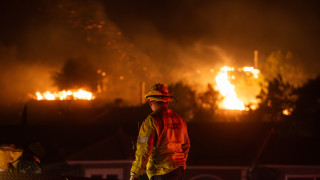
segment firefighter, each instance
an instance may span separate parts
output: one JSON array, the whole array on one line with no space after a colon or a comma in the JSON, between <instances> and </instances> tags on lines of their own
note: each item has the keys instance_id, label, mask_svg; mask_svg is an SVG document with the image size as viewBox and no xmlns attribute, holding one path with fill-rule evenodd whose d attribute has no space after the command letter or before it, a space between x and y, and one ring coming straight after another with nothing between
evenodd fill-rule
<instances>
[{"instance_id":1,"label":"firefighter","mask_svg":"<svg viewBox=\"0 0 320 180\"><path fill-rule=\"evenodd\" d=\"M45 152L41 144L37 142L38 143L32 143L27 146L29 147L25 147L23 153L15 163L10 163L9 166L9 171L12 172L35 174L40 174L42 173L42 169L40 164L40 160L39 158L43 156L45 153Z\"/></svg>"},{"instance_id":2,"label":"firefighter","mask_svg":"<svg viewBox=\"0 0 320 180\"><path fill-rule=\"evenodd\" d=\"M32 143L27 147L29 148L23 148L13 144L7 145L9 144L4 144L0 146L0 172L22 173L42 174L41 173L42 169L41 169L39 157L43 156L45 153L43 148L40 143Z\"/></svg>"},{"instance_id":3,"label":"firefighter","mask_svg":"<svg viewBox=\"0 0 320 180\"><path fill-rule=\"evenodd\" d=\"M135 155L135 161L133 162L130 174L130 180L135 180L139 179L139 175L143 174L145 169L149 179L154 180L160 180L164 179L169 180L183 179L185 168L186 170L186 162L190 146L190 143L187 131L187 125L183 118L172 110L168 108L168 104L172 99L166 87L162 84L155 84L145 95L148 102L153 112L145 119L140 128L137 140L137 149Z\"/></svg>"}]
</instances>

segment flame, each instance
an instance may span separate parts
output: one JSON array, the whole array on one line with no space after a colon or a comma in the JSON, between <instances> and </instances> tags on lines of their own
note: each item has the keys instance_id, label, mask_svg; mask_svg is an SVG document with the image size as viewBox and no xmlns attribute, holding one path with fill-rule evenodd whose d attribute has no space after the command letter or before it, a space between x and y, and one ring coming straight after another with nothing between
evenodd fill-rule
<instances>
[{"instance_id":1,"label":"flame","mask_svg":"<svg viewBox=\"0 0 320 180\"><path fill-rule=\"evenodd\" d=\"M293 110L293 108L288 108L290 109L284 109L282 112L283 115L287 116L291 115L291 114Z\"/></svg>"},{"instance_id":2,"label":"flame","mask_svg":"<svg viewBox=\"0 0 320 180\"><path fill-rule=\"evenodd\" d=\"M258 78L260 73L260 70L256 69L253 67L242 67L244 68L239 68L239 72L240 71L248 72L252 74L254 78Z\"/></svg>"},{"instance_id":3,"label":"flame","mask_svg":"<svg viewBox=\"0 0 320 180\"><path fill-rule=\"evenodd\" d=\"M36 93L36 99L39 100L77 100L91 100L95 98L91 92L86 91L82 89L76 90L78 91L65 90L57 92L53 92L47 91L43 93L37 92Z\"/></svg>"},{"instance_id":4,"label":"flame","mask_svg":"<svg viewBox=\"0 0 320 180\"><path fill-rule=\"evenodd\" d=\"M222 103L220 106L225 109L238 110L245 110L245 107L243 102L238 98L234 89L235 89L235 86L231 84L231 83L228 79L228 72L230 71L234 71L234 68L226 66L225 66L221 68L219 73L218 74L215 79L217 84L216 88L219 90L224 99Z\"/></svg>"},{"instance_id":5,"label":"flame","mask_svg":"<svg viewBox=\"0 0 320 180\"><path fill-rule=\"evenodd\" d=\"M229 76L233 80L237 78L233 75L229 75L229 71L230 72L234 72L235 68L233 67L225 66L221 68L217 75L215 79L217 84L216 88L224 98L222 102L219 106L224 109L237 110L246 110L256 108L254 105L251 105L250 108L245 108L243 101L238 98L235 90L235 86L229 81ZM256 69L253 67L245 67L236 69L240 72L244 72L250 75L251 74L254 78L258 78L259 76L260 70Z\"/></svg>"}]
</instances>

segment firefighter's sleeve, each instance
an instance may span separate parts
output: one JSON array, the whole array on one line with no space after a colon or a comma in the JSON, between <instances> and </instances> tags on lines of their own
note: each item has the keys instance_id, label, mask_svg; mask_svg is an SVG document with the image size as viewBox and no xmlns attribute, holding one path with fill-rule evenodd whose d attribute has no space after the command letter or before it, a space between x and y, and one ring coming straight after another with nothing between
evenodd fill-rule
<instances>
[{"instance_id":1,"label":"firefighter's sleeve","mask_svg":"<svg viewBox=\"0 0 320 180\"><path fill-rule=\"evenodd\" d=\"M184 133L185 138L184 136L185 141L183 145L182 143L182 149L184 153L184 157L186 161L187 159L190 147L190 142L187 130L186 122L185 124Z\"/></svg>"},{"instance_id":2,"label":"firefighter's sleeve","mask_svg":"<svg viewBox=\"0 0 320 180\"><path fill-rule=\"evenodd\" d=\"M152 151L156 132L156 129L151 116L149 116L143 123L140 128L139 134L137 140L137 149L135 155L135 160L132 165L131 172L132 172L139 175L143 174L144 171L149 159L149 157Z\"/></svg>"}]
</instances>

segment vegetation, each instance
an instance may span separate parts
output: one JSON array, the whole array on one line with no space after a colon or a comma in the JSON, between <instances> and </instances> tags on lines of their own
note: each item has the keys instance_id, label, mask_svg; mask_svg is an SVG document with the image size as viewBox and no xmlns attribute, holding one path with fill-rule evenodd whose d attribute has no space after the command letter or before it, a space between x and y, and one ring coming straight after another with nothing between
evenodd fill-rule
<instances>
[{"instance_id":1,"label":"vegetation","mask_svg":"<svg viewBox=\"0 0 320 180\"><path fill-rule=\"evenodd\" d=\"M260 101L259 108L239 115L240 122L261 122L270 123L277 128L278 131L290 135L305 135L319 136L320 134L317 127L320 127L320 123L319 119L320 115L320 76L314 79L310 79L306 84L298 88L288 83L284 82L282 77L280 74L272 80L267 82L267 90L262 90L258 97ZM228 117L220 116L218 114L217 102L219 102L219 93L214 90L210 83L206 92L198 94L194 91L192 91L190 86L184 85L180 82L176 84L170 85L170 91L174 92L181 101L178 103L173 105L172 108L173 108L184 116L189 115L192 111L192 118L188 117L186 119L190 122L225 122L229 120ZM232 111L228 112L228 116L232 116Z\"/></svg>"},{"instance_id":2,"label":"vegetation","mask_svg":"<svg viewBox=\"0 0 320 180\"><path fill-rule=\"evenodd\" d=\"M273 121L278 122L284 119L285 119L286 115L291 114L294 108L297 97L294 87L288 83L283 82L281 75L277 75L279 76L273 79L273 80L268 82L267 91L263 90L261 92L258 96L257 98L261 100L261 102L258 109L256 110L261 114L262 118L262 121Z\"/></svg>"}]
</instances>

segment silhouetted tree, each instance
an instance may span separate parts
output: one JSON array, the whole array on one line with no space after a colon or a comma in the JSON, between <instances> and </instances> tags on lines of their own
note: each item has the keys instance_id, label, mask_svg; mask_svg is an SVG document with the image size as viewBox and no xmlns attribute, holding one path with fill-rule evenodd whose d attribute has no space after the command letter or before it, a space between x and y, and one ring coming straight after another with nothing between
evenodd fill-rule
<instances>
[{"instance_id":1,"label":"silhouetted tree","mask_svg":"<svg viewBox=\"0 0 320 180\"><path fill-rule=\"evenodd\" d=\"M73 89L84 88L88 90L96 90L97 86L98 76L96 70L93 66L93 65L89 63L89 61L85 59L73 58L67 60L64 65L60 72L56 72L53 77L53 79L58 88L62 90L65 89Z\"/></svg>"},{"instance_id":2,"label":"silhouetted tree","mask_svg":"<svg viewBox=\"0 0 320 180\"><path fill-rule=\"evenodd\" d=\"M297 128L305 133L312 135L316 135L319 136L320 134L319 128L320 126L320 76L318 76L318 77L312 80L310 80L303 86L297 90L298 98L295 104L296 106L292 114L292 121L294 121L296 128Z\"/></svg>"},{"instance_id":3,"label":"silhouetted tree","mask_svg":"<svg viewBox=\"0 0 320 180\"><path fill-rule=\"evenodd\" d=\"M285 121L283 120L287 118L284 114L284 110L291 111L294 109L294 104L297 97L295 93L295 88L291 85L288 83L283 82L281 75L278 75L278 77L273 79L273 80L268 82L267 91L263 90L261 92L258 96L257 98L261 100L261 102L257 111L263 117L261 117L263 121L271 121L276 122Z\"/></svg>"},{"instance_id":4,"label":"silhouetted tree","mask_svg":"<svg viewBox=\"0 0 320 180\"><path fill-rule=\"evenodd\" d=\"M175 102L170 103L170 107L179 113L184 117L186 121L190 121L194 116L194 114L197 108L196 98L196 94L195 91L192 90L190 86L184 84L181 81L174 84L170 84L168 87L169 92L175 97L178 102L179 103L173 103Z\"/></svg>"},{"instance_id":5,"label":"silhouetted tree","mask_svg":"<svg viewBox=\"0 0 320 180\"><path fill-rule=\"evenodd\" d=\"M204 93L199 94L197 99L198 101L199 106L198 107L195 115L195 119L199 121L206 121L208 122L212 120L214 116L215 111L218 109L218 101L219 101L221 97L218 91L215 90L211 84L208 84L207 89Z\"/></svg>"},{"instance_id":6,"label":"silhouetted tree","mask_svg":"<svg viewBox=\"0 0 320 180\"><path fill-rule=\"evenodd\" d=\"M217 100L218 101L220 99L219 92L215 90L214 89L212 85L213 84L208 84L207 89L205 92L199 95L199 98L198 98L204 109L208 109L213 111L218 108Z\"/></svg>"}]
</instances>

